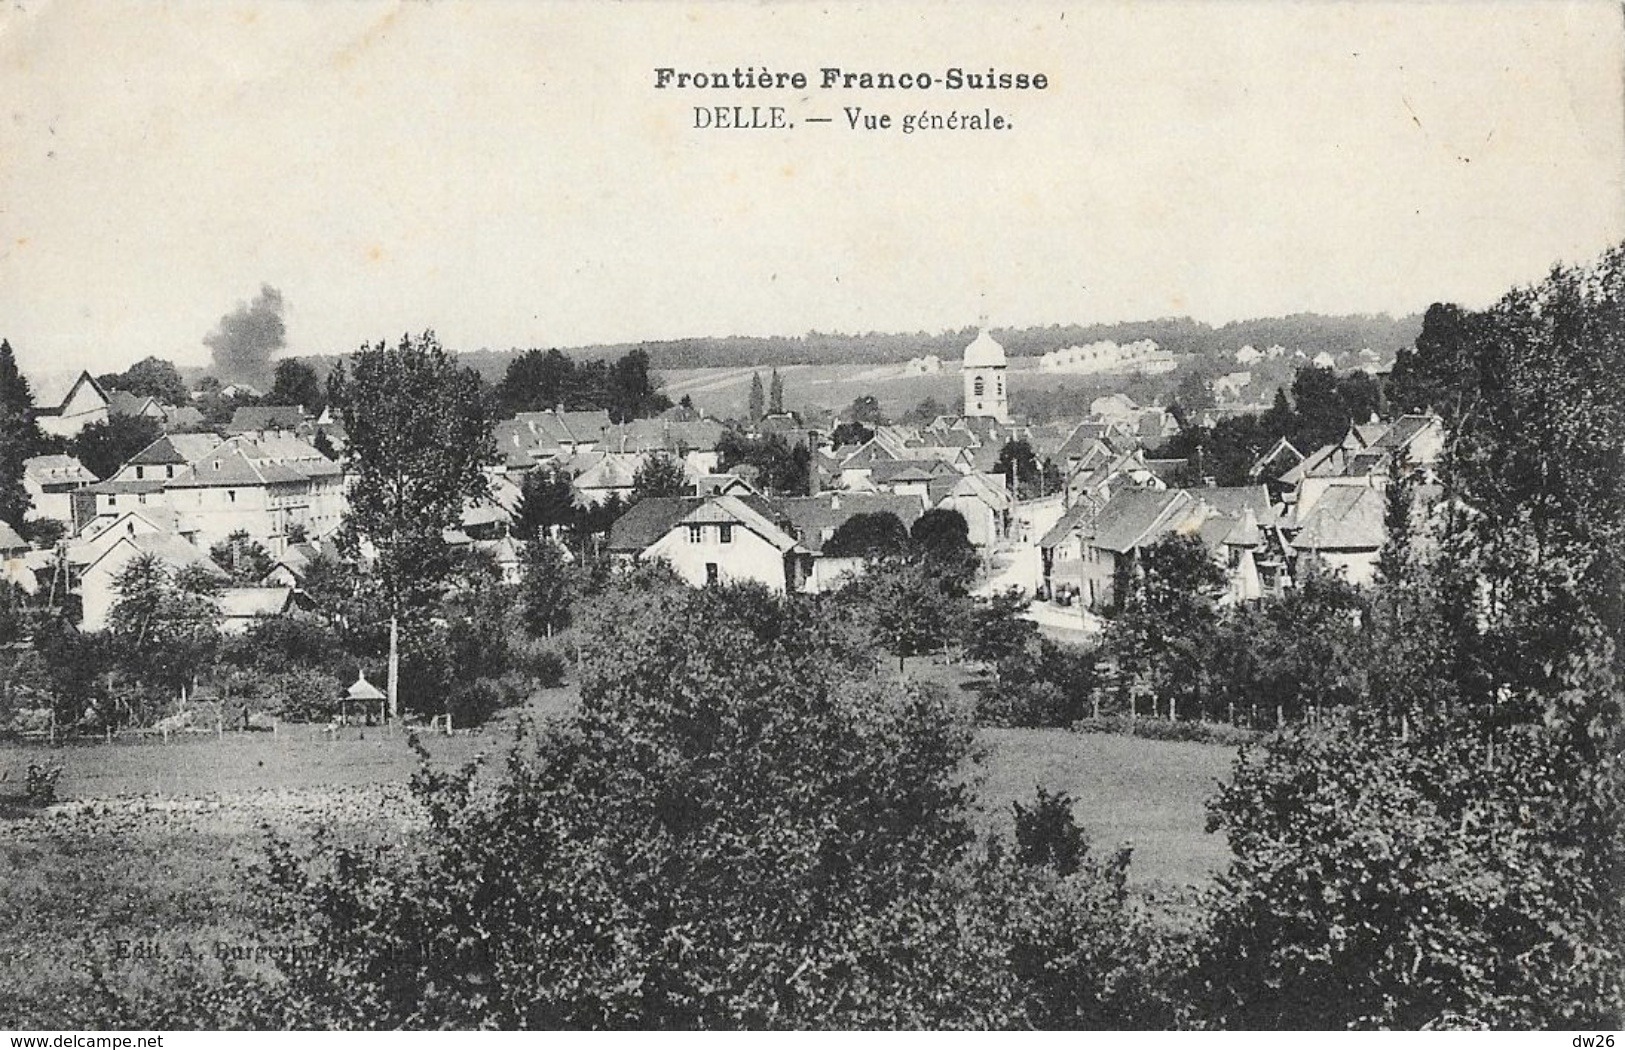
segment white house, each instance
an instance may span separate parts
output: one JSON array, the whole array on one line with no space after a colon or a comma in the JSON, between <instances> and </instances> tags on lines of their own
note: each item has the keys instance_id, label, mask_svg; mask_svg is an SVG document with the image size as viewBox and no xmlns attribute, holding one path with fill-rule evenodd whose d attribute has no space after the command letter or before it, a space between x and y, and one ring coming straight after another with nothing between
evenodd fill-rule
<instances>
[{"instance_id":1,"label":"white house","mask_svg":"<svg viewBox=\"0 0 1625 1050\"><path fill-rule=\"evenodd\" d=\"M73 522L72 493L99 480L74 457L63 455L45 455L28 458L24 463L23 485L30 498L32 508L27 518L48 518L68 523Z\"/></svg>"},{"instance_id":2,"label":"white house","mask_svg":"<svg viewBox=\"0 0 1625 1050\"><path fill-rule=\"evenodd\" d=\"M44 433L65 438L74 438L90 423L105 423L109 414L109 396L86 370L75 375L42 376L30 382L36 406L35 415L36 422Z\"/></svg>"},{"instance_id":3,"label":"white house","mask_svg":"<svg viewBox=\"0 0 1625 1050\"><path fill-rule=\"evenodd\" d=\"M755 580L776 593L803 589L808 565L807 554L769 503L756 497L719 496L711 497L660 497L643 499L617 520L611 530L607 552L621 566L658 559L666 561L685 581L694 586Z\"/></svg>"},{"instance_id":4,"label":"white house","mask_svg":"<svg viewBox=\"0 0 1625 1050\"><path fill-rule=\"evenodd\" d=\"M198 548L176 535L163 533L143 533L132 535L118 535L80 575L79 584L83 613L80 626L85 630L95 631L107 628L111 610L118 601L116 583L119 573L135 558L151 554L172 569L195 566L224 581L229 576Z\"/></svg>"}]
</instances>

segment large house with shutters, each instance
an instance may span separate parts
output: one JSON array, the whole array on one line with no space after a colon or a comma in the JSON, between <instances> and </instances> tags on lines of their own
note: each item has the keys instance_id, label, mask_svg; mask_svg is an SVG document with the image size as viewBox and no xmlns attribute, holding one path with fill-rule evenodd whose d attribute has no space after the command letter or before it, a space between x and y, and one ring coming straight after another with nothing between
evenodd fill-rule
<instances>
[{"instance_id":1,"label":"large house with shutters","mask_svg":"<svg viewBox=\"0 0 1625 1050\"><path fill-rule=\"evenodd\" d=\"M777 594L803 590L810 570L810 559L769 502L750 496L716 496L712 497L656 497L642 500L616 521L611 530L608 549L612 560L622 565L664 559L689 585L702 586L755 580Z\"/></svg>"}]
</instances>

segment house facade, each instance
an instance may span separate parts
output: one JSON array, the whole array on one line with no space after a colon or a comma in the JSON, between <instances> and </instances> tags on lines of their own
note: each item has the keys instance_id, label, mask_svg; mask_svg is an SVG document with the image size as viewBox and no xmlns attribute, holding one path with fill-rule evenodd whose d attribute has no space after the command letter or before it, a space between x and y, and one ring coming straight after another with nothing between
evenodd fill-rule
<instances>
[{"instance_id":1,"label":"house facade","mask_svg":"<svg viewBox=\"0 0 1625 1050\"><path fill-rule=\"evenodd\" d=\"M31 519L48 518L72 524L73 520L73 492L96 483L98 479L75 458L67 455L44 455L30 458L24 462L23 487L30 497L31 508L27 516Z\"/></svg>"},{"instance_id":2,"label":"house facade","mask_svg":"<svg viewBox=\"0 0 1625 1050\"><path fill-rule=\"evenodd\" d=\"M31 383L36 406L35 420L43 433L64 438L74 438L87 426L93 423L105 423L109 416L109 396L88 372L82 371L70 378L44 377Z\"/></svg>"}]
</instances>

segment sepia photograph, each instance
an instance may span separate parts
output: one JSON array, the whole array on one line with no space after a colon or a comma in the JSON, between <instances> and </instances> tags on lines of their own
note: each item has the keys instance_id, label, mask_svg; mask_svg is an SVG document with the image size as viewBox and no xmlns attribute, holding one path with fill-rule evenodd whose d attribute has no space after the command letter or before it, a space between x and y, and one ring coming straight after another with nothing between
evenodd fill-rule
<instances>
[{"instance_id":1,"label":"sepia photograph","mask_svg":"<svg viewBox=\"0 0 1625 1050\"><path fill-rule=\"evenodd\" d=\"M0 0L0 1026L14 1047L184 1048L184 1032L715 1031L1498 1032L1605 1050L1625 1023L1625 8L1613 0L836 3L453 0Z\"/></svg>"}]
</instances>

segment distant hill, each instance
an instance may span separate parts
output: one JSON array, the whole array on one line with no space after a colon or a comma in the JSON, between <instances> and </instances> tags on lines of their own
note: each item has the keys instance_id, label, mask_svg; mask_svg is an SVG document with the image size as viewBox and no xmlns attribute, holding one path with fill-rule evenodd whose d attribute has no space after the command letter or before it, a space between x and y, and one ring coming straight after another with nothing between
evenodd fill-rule
<instances>
[{"instance_id":1,"label":"distant hill","mask_svg":"<svg viewBox=\"0 0 1625 1050\"><path fill-rule=\"evenodd\" d=\"M1298 314L1233 322L1216 327L1184 317L1108 324L1072 325L992 330L1012 357L1037 356L1054 350L1106 340L1124 343L1150 338L1164 349L1181 356L1229 357L1246 344L1262 349L1275 345L1313 357L1322 351L1336 355L1369 347L1389 359L1398 348L1411 346L1421 329L1422 316ZM773 367L800 364L885 364L933 354L955 364L977 330L966 328L935 333L812 333L798 337L704 337L558 348L576 359L617 359L633 349L645 350L654 369ZM522 349L462 351L458 358L495 383ZM324 374L340 355L297 355Z\"/></svg>"}]
</instances>

